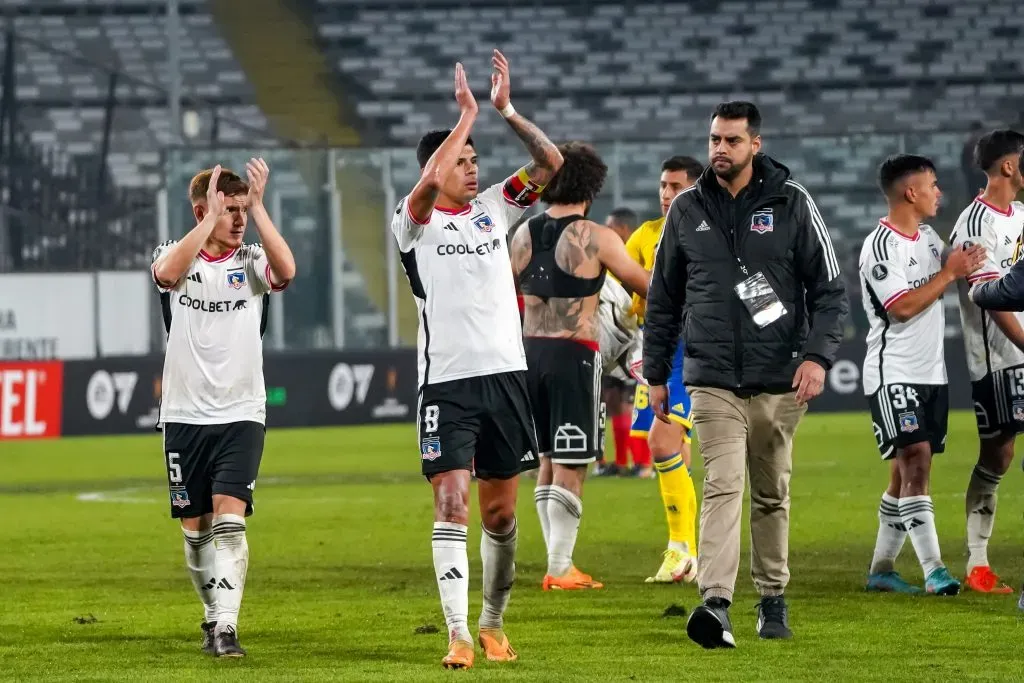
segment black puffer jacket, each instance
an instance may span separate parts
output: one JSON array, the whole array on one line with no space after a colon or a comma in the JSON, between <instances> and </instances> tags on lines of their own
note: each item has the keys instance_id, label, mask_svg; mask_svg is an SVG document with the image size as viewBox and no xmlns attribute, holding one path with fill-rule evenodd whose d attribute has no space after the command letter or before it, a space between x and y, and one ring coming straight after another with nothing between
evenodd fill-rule
<instances>
[{"instance_id":1,"label":"black puffer jacket","mask_svg":"<svg viewBox=\"0 0 1024 683\"><path fill-rule=\"evenodd\" d=\"M808 191L791 180L788 168L760 153L755 157L753 181L735 199L719 185L710 166L693 187L677 196L668 214L647 300L644 336L644 376L652 385L665 384L680 336L685 343L684 378L686 386L723 388L745 393L790 391L797 365L810 358L829 370L841 340L848 304L839 266L826 226ZM761 329L755 323L733 287L756 272L762 272L788 311L783 317ZM748 268L745 275L739 260Z\"/></svg>"}]
</instances>

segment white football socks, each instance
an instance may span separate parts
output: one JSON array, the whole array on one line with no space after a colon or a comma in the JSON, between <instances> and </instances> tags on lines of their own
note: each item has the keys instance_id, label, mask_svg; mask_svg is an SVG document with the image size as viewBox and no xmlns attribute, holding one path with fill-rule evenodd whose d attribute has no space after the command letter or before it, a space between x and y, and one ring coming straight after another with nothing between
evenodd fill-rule
<instances>
[{"instance_id":1,"label":"white football socks","mask_svg":"<svg viewBox=\"0 0 1024 683\"><path fill-rule=\"evenodd\" d=\"M573 552L580 524L583 507L580 499L567 489L552 485L548 493L549 497L548 514L550 524L548 550L548 567L547 574L554 577L563 576L571 569Z\"/></svg>"},{"instance_id":2,"label":"white football socks","mask_svg":"<svg viewBox=\"0 0 1024 683\"><path fill-rule=\"evenodd\" d=\"M534 500L538 516L542 529L542 533L546 548L550 548L549 537L550 539L550 527L549 506L551 485L537 485L534 490Z\"/></svg>"},{"instance_id":3,"label":"white football socks","mask_svg":"<svg viewBox=\"0 0 1024 683\"><path fill-rule=\"evenodd\" d=\"M973 471L965 497L967 520L967 542L969 553L967 572L978 566L988 566L987 547L993 529L997 503L997 491L1001 476L978 464Z\"/></svg>"},{"instance_id":4,"label":"white football socks","mask_svg":"<svg viewBox=\"0 0 1024 683\"><path fill-rule=\"evenodd\" d=\"M474 642L468 628L469 595L468 597L469 571L467 548L467 526L460 524L436 521L433 526L432 543L434 569L450 641L461 640L470 643Z\"/></svg>"},{"instance_id":5,"label":"white football socks","mask_svg":"<svg viewBox=\"0 0 1024 683\"><path fill-rule=\"evenodd\" d=\"M239 515L223 514L214 517L212 528L215 546L215 573L217 580L217 599L218 607L216 633L237 630L238 617L243 594L248 562L248 550L245 518Z\"/></svg>"},{"instance_id":6,"label":"white football socks","mask_svg":"<svg viewBox=\"0 0 1024 683\"><path fill-rule=\"evenodd\" d=\"M869 572L873 574L891 572L895 570L894 564L903 546L908 535L899 510L899 500L887 493L883 493L878 511L879 526L874 553Z\"/></svg>"},{"instance_id":7,"label":"white football socks","mask_svg":"<svg viewBox=\"0 0 1024 683\"><path fill-rule=\"evenodd\" d=\"M195 590L204 605L204 621L208 623L217 621L218 609L215 569L215 558L216 554L212 531L208 529L204 531L192 531L183 528L185 561Z\"/></svg>"},{"instance_id":8,"label":"white football socks","mask_svg":"<svg viewBox=\"0 0 1024 683\"><path fill-rule=\"evenodd\" d=\"M518 535L517 524L514 519L512 528L504 533L496 534L483 527L480 550L482 563L483 585L483 606L479 622L480 628L503 629L503 615L507 606L515 576L515 557Z\"/></svg>"},{"instance_id":9,"label":"white football socks","mask_svg":"<svg viewBox=\"0 0 1024 683\"><path fill-rule=\"evenodd\" d=\"M899 498L899 510L903 523L906 528L926 578L936 569L944 566L941 557L941 553L935 525L933 504L930 496L912 496Z\"/></svg>"}]
</instances>

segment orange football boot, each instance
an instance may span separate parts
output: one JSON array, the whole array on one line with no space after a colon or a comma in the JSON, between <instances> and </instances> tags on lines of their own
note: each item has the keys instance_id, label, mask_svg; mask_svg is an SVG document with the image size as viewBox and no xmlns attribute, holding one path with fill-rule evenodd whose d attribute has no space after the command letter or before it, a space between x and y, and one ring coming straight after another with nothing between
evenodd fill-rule
<instances>
[{"instance_id":1,"label":"orange football boot","mask_svg":"<svg viewBox=\"0 0 1024 683\"><path fill-rule=\"evenodd\" d=\"M545 575L542 586L544 591L557 590L575 590L598 589L603 588L603 583L596 581L590 576L578 570L574 565L570 569L565 575L556 577L549 575Z\"/></svg>"},{"instance_id":2,"label":"orange football boot","mask_svg":"<svg viewBox=\"0 0 1024 683\"><path fill-rule=\"evenodd\" d=\"M484 651L488 660L495 662L509 662L516 661L518 654L511 646L506 636L502 630L498 629L481 629L479 635L478 640L480 645Z\"/></svg>"},{"instance_id":3,"label":"orange football boot","mask_svg":"<svg viewBox=\"0 0 1024 683\"><path fill-rule=\"evenodd\" d=\"M989 566L975 566L965 579L965 584L967 589L975 592L997 594L1009 594L1014 593L1014 589L1000 581L999 577L993 572Z\"/></svg>"},{"instance_id":4,"label":"orange football boot","mask_svg":"<svg viewBox=\"0 0 1024 683\"><path fill-rule=\"evenodd\" d=\"M470 669L473 665L475 656L473 644L462 640L454 640L450 642L448 654L442 661L442 665L447 669Z\"/></svg>"}]
</instances>

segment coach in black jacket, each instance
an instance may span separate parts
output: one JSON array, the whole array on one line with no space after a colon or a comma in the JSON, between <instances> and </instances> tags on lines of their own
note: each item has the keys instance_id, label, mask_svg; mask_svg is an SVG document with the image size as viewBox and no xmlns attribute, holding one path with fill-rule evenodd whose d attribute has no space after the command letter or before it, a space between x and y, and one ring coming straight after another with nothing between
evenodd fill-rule
<instances>
[{"instance_id":1,"label":"coach in black jacket","mask_svg":"<svg viewBox=\"0 0 1024 683\"><path fill-rule=\"evenodd\" d=\"M710 165L693 188L678 195L667 216L647 302L644 336L644 374L651 387L651 403L661 420L667 411L665 386L680 336L685 343L684 380L691 394L693 417L706 470L698 558L698 581L704 603L692 613L687 625L688 636L705 647L735 646L727 610L732 600L739 561L740 521L745 470L749 470L751 487L752 576L762 597L758 609L758 631L762 638L791 638L783 593L789 579L788 560L789 491L793 435L809 400L819 395L838 348L848 305L837 259L826 227L808 191L792 180L787 169L760 151L760 116L753 103L735 102L720 104L713 115L709 140Z\"/></svg>"}]
</instances>

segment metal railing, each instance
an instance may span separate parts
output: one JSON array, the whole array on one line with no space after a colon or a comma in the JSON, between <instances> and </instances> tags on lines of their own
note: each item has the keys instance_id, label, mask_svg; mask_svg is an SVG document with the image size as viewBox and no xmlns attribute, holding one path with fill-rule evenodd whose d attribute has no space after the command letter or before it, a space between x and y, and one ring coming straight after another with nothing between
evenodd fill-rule
<instances>
[{"instance_id":1,"label":"metal railing","mask_svg":"<svg viewBox=\"0 0 1024 683\"><path fill-rule=\"evenodd\" d=\"M154 246L164 239L182 236L194 224L187 196L188 180L199 170L220 163L241 170L249 156L265 156L272 170L267 202L277 224L291 244L299 265L299 276L273 308L266 343L274 349L371 348L415 343L416 315L389 226L394 207L419 176L413 150L385 148L347 149L277 147L243 148L171 148L162 153L158 166L161 189L143 192L140 203L115 215L100 211L34 212L7 195L0 210L0 271L61 271L147 267ZM878 162L888 154L905 151L927 153L936 160L947 199L935 224L944 234L971 195L960 174L959 155L964 137L960 132L880 136L786 137L768 139L764 150L792 168L794 178L809 188L831 230L836 251L846 275L852 300L851 335L858 334L864 323L855 272L861 240L886 210L873 181ZM657 216L657 188L661 159L678 152L705 158L704 140L597 145L611 171L591 213L600 222L613 206L630 205L646 219ZM527 161L526 154L513 138L506 146L485 149L482 155L481 178L483 187L501 180ZM248 241L259 240L251 225Z\"/></svg>"}]
</instances>

